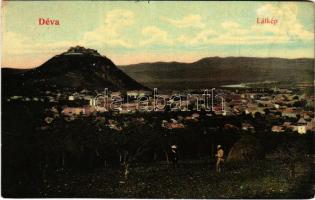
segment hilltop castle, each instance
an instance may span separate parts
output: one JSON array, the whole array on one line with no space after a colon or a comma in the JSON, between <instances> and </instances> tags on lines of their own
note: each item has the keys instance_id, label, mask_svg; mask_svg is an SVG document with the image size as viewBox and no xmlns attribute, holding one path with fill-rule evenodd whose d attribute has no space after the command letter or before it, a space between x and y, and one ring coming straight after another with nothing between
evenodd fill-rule
<instances>
[{"instance_id":1,"label":"hilltop castle","mask_svg":"<svg viewBox=\"0 0 315 200\"><path fill-rule=\"evenodd\" d=\"M70 47L67 52L63 53L63 55L70 55L81 54L85 54L97 56L101 56L101 54L99 54L97 50L92 49L88 48L85 48L81 46L76 46L74 47Z\"/></svg>"}]
</instances>

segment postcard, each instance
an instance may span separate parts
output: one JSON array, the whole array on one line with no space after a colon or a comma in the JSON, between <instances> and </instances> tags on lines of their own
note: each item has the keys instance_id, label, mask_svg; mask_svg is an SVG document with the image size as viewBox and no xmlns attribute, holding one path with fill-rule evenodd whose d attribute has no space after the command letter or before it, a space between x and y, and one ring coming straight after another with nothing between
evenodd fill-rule
<instances>
[{"instance_id":1,"label":"postcard","mask_svg":"<svg viewBox=\"0 0 315 200\"><path fill-rule=\"evenodd\" d=\"M2 170L1 193L4 198L59 198L208 199L248 198L252 199L287 198L305 199L314 197L314 138L315 130L314 99L314 3L307 1L293 2L271 1L9 1L2 1L1 27L1 164Z\"/></svg>"}]
</instances>

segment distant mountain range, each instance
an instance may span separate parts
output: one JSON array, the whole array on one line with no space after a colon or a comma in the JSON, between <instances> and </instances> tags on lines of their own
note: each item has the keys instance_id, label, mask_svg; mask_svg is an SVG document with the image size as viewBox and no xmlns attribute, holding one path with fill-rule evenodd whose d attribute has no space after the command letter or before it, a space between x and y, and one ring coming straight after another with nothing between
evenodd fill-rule
<instances>
[{"instance_id":1,"label":"distant mountain range","mask_svg":"<svg viewBox=\"0 0 315 200\"><path fill-rule=\"evenodd\" d=\"M6 90L22 91L36 89L44 90L48 89L57 88L98 89L110 88L110 90L132 90L147 89L147 88L135 81L119 69L111 60L104 56L102 56L95 50L77 46L71 48L66 52L55 56L40 66L30 70L22 70L6 68L2 68L2 87Z\"/></svg>"},{"instance_id":2,"label":"distant mountain range","mask_svg":"<svg viewBox=\"0 0 315 200\"><path fill-rule=\"evenodd\" d=\"M267 81L294 84L302 82L314 82L314 59L309 59L305 58L301 59L265 58L245 57L208 57L192 63L168 62L143 63L130 65L116 66L111 60L104 56L102 56L95 50L77 46L71 48L66 52L55 56L37 68L31 69L22 69L2 68L2 88L4 92L13 91L25 92L51 89L55 88L98 89L108 88L111 90L136 90L152 88L156 88L173 90L182 89L197 89L217 87L230 84L251 83L262 82Z\"/></svg>"},{"instance_id":3,"label":"distant mountain range","mask_svg":"<svg viewBox=\"0 0 315 200\"><path fill-rule=\"evenodd\" d=\"M210 88L228 84L251 83L268 81L272 81L285 83L314 82L314 59L309 59L305 58L297 59L267 58L245 57L228 57L224 58L218 57L207 57L192 63L168 62L143 63L130 65L118 66L123 71L138 82L151 88L156 87L163 89L175 89L198 88Z\"/></svg>"}]
</instances>

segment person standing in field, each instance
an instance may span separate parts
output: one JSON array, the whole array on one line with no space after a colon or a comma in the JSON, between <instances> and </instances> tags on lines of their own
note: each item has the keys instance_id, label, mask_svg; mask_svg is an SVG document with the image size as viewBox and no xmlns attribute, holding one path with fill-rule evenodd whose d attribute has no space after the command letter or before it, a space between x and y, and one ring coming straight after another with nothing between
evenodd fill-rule
<instances>
[{"instance_id":1,"label":"person standing in field","mask_svg":"<svg viewBox=\"0 0 315 200\"><path fill-rule=\"evenodd\" d=\"M217 160L216 163L216 172L219 173L221 172L224 161L224 151L221 146L222 145L217 145L217 151L216 156L215 154Z\"/></svg>"},{"instance_id":2,"label":"person standing in field","mask_svg":"<svg viewBox=\"0 0 315 200\"><path fill-rule=\"evenodd\" d=\"M177 145L172 145L171 148L171 158L173 166L173 168L176 168L177 166L178 158Z\"/></svg>"}]
</instances>

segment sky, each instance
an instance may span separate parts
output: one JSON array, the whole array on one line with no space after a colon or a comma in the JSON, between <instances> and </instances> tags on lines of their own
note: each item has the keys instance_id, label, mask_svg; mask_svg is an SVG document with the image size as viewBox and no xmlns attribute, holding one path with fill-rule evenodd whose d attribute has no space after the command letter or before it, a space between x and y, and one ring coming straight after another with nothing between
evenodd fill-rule
<instances>
[{"instance_id":1,"label":"sky","mask_svg":"<svg viewBox=\"0 0 315 200\"><path fill-rule=\"evenodd\" d=\"M193 62L204 57L218 56L222 57L235 56L298 58L314 58L314 4L310 2L265 2L261 1L225 2L181 2L113 1L78 1L74 2L68 1L9 1L3 2L1 20L2 26L1 67L28 68L39 66L53 56L64 52L72 46L80 45L88 48L92 48L111 59L117 65L131 64L144 62L167 61ZM46 25L39 25L39 18L58 20L60 25L56 26ZM257 18L260 20L264 18L277 19L277 24L257 24Z\"/></svg>"}]
</instances>

